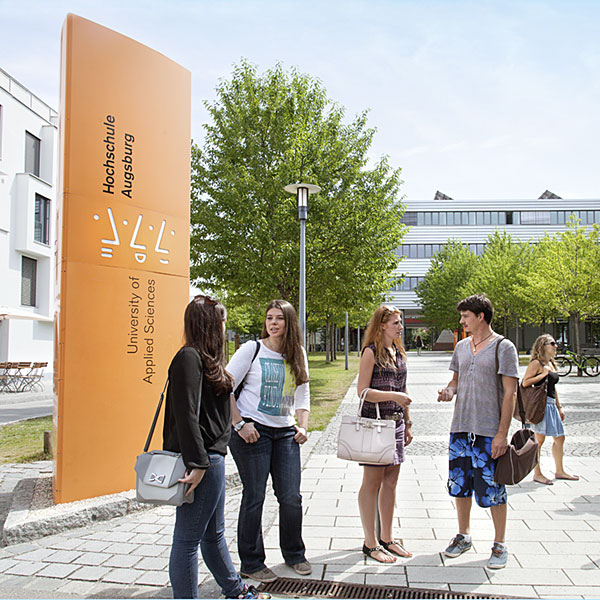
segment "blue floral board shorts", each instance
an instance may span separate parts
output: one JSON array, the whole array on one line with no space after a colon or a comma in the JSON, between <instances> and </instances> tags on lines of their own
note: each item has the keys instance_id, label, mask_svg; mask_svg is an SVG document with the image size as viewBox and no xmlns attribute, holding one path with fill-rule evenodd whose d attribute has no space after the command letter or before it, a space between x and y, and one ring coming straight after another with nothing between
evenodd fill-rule
<instances>
[{"instance_id":1,"label":"blue floral board shorts","mask_svg":"<svg viewBox=\"0 0 600 600\"><path fill-rule=\"evenodd\" d=\"M492 459L491 454L492 438L463 432L459 433L451 433L449 443L449 476L447 485L450 496L462 498L471 497L474 493L477 504L481 507L486 508L507 503L507 495L505 486L494 482L496 459Z\"/></svg>"}]
</instances>

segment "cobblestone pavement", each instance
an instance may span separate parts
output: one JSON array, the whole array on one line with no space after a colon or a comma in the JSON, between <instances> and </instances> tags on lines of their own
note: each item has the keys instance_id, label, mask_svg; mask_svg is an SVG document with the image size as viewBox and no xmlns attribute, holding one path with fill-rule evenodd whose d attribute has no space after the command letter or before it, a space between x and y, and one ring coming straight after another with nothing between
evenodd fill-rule
<instances>
[{"instance_id":1,"label":"cobblestone pavement","mask_svg":"<svg viewBox=\"0 0 600 600\"><path fill-rule=\"evenodd\" d=\"M511 488L509 495L509 566L496 574L485 568L493 529L489 512L474 506L473 519L474 550L454 560L445 559L441 551L456 531L454 506L445 489L446 465L446 440L453 405L438 405L436 390L449 380L449 354L427 354L409 357L408 390L413 399L411 416L415 424L415 442L409 447L397 494L397 529L415 556L386 566L367 560L360 551L362 536L356 498L362 471L358 465L335 458L338 423L342 415L356 411L355 389L350 389L335 418L323 434L313 433L302 450L304 467L302 489L305 512L303 531L308 557L314 568L312 577L366 584L401 585L450 591L475 592L539 598L600 598L600 464L593 457L599 454L600 436L597 380L569 378L560 382L561 398L567 409L567 467L583 476L580 482L556 481L554 486L539 486L529 480ZM160 507L25 543L0 548L0 598L171 598L167 569L175 509ZM263 520L267 562L279 576L296 576L283 562L279 549L277 502L269 488ZM6 465L0 468L0 504L8 499L18 480L52 468L49 461L30 465ZM239 565L235 548L236 526L241 494L239 489L228 490L226 506L226 533L234 564ZM204 565L200 560L201 598L218 598L219 591ZM585 457L574 456L577 451L586 452Z\"/></svg>"}]
</instances>

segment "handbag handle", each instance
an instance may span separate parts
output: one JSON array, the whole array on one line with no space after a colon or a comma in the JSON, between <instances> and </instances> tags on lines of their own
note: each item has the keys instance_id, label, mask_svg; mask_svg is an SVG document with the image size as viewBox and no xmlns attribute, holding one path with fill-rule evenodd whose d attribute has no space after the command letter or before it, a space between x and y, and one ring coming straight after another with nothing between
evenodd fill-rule
<instances>
[{"instance_id":1,"label":"handbag handle","mask_svg":"<svg viewBox=\"0 0 600 600\"><path fill-rule=\"evenodd\" d=\"M153 436L160 412L163 403L164 395L166 389L169 381L168 375L161 393L159 401L150 429L143 451L145 454L148 450ZM200 384L199 388L198 409L201 401L202 394L203 378L203 368L200 373Z\"/></svg>"},{"instance_id":2,"label":"handbag handle","mask_svg":"<svg viewBox=\"0 0 600 600\"><path fill-rule=\"evenodd\" d=\"M520 386L517 380L517 399L519 414L522 424L522 428L526 428L526 422L525 409L523 404ZM500 376L498 375L499 363L499 347L504 337L500 335L500 338L497 344L496 349L495 356L496 372L498 379ZM499 397L500 391L500 385L497 385L497 392Z\"/></svg>"},{"instance_id":3,"label":"handbag handle","mask_svg":"<svg viewBox=\"0 0 600 600\"><path fill-rule=\"evenodd\" d=\"M364 404L366 396L368 392L371 388L366 387L368 388L364 388L360 395L359 400L360 400L358 410L358 414L356 415L360 418L361 416L362 408ZM374 403L376 408L376 413L378 421L379 420L381 420L379 405L379 403Z\"/></svg>"}]
</instances>

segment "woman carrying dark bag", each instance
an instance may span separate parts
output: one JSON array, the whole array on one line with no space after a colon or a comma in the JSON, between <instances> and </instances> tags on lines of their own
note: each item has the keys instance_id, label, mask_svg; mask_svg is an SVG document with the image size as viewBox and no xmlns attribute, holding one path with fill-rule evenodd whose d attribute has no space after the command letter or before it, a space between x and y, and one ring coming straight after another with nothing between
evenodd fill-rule
<instances>
[{"instance_id":1,"label":"woman carrying dark bag","mask_svg":"<svg viewBox=\"0 0 600 600\"><path fill-rule=\"evenodd\" d=\"M535 434L541 456L541 448L547 435L553 437L552 453L555 464L555 479L578 480L578 476L568 474L563 468L563 458L565 435L563 424L565 413L559 401L555 387L559 380L554 359L557 349L557 343L550 334L543 334L537 338L533 345L530 363L523 378L522 387L527 388L533 385L539 385L546 381L547 397L543 417L540 422L536 423L531 426ZM542 474L540 460L534 469L533 481L550 486L553 481Z\"/></svg>"},{"instance_id":2,"label":"woman carrying dark bag","mask_svg":"<svg viewBox=\"0 0 600 600\"><path fill-rule=\"evenodd\" d=\"M233 565L226 542L224 523L225 481L225 457L230 434L231 413L229 395L232 389L232 378L225 372L223 362L226 310L223 304L207 296L199 295L189 303L184 316L185 344L177 353L170 364L163 434L163 450L181 453L187 470L181 481L190 485L186 494L194 494L194 502L178 505L169 566L169 574L175 598L198 598L198 545L206 564L226 598L270 598L243 584Z\"/></svg>"}]
</instances>

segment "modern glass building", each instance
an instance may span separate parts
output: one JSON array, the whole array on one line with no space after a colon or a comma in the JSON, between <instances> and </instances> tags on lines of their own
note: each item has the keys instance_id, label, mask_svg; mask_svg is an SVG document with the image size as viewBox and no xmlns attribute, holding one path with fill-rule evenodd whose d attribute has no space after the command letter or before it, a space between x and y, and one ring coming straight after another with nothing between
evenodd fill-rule
<instances>
[{"instance_id":1,"label":"modern glass building","mask_svg":"<svg viewBox=\"0 0 600 600\"><path fill-rule=\"evenodd\" d=\"M546 190L540 198L527 200L473 200L465 201L455 200L438 192L432 201L406 201L403 222L410 227L403 240L403 244L398 250L398 254L403 257L396 274L404 277L404 281L390 290L390 300L405 312L405 322L409 341L412 329L423 327L418 299L414 290L428 270L432 256L451 240L459 240L477 254L482 254L487 237L495 231L507 231L514 239L522 241L537 240L547 233L552 234L565 230L570 215L574 213L581 221L582 226L600 222L600 200L565 200ZM539 328L527 328L521 342L525 349L530 347L533 340L539 333ZM593 332L584 330L582 340L592 344ZM554 332L559 338L562 332Z\"/></svg>"}]
</instances>

